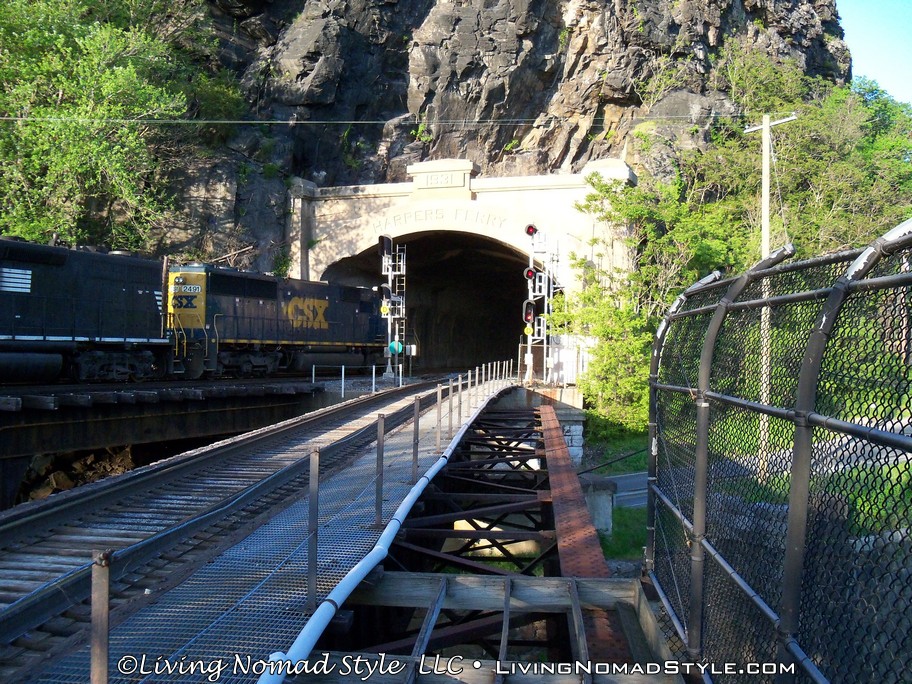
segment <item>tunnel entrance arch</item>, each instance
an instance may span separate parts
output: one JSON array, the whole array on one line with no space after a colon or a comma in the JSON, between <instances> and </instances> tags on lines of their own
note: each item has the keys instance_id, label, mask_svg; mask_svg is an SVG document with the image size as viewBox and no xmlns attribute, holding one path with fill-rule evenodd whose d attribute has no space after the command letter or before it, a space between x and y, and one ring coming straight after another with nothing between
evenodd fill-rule
<instances>
[{"instance_id":1,"label":"tunnel entrance arch","mask_svg":"<svg viewBox=\"0 0 912 684\"><path fill-rule=\"evenodd\" d=\"M528 257L514 248L492 239L467 232L437 230L402 235L395 239L396 245L405 245L407 257L406 288L407 343L417 345L419 357L414 361L417 369L466 369L491 358L512 358L522 334L521 307L527 291L523 270L528 262ZM333 264L321 275L321 279L368 287L383 283L377 250L373 247L357 255L345 258Z\"/></svg>"},{"instance_id":2,"label":"tunnel entrance arch","mask_svg":"<svg viewBox=\"0 0 912 684\"><path fill-rule=\"evenodd\" d=\"M556 256L555 279L570 292L579 287L569 254L588 255L596 236L611 245L605 258L616 268L627 269L630 261L623 229L604 224L574 208L591 190L584 177L596 171L605 179L633 183L637 180L627 165L618 159L592 162L579 174L477 179L478 168L468 160L440 160L408 166L413 182L325 188L301 181L292 185L287 242L291 247L292 274L303 279L331 280L371 287L381 282L377 241L382 234L407 247L407 314L426 368L465 368L496 358L513 357L522 333L521 307L527 293L523 271L531 254L540 263L547 253ZM524 227L530 223L538 226L542 240L535 249Z\"/></svg>"}]
</instances>

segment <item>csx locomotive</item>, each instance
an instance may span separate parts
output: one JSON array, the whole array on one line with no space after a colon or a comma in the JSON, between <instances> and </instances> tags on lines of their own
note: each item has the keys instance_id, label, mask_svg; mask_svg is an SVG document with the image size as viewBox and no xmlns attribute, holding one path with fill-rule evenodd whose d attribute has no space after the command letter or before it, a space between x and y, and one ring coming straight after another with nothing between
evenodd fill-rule
<instances>
[{"instance_id":1,"label":"csx locomotive","mask_svg":"<svg viewBox=\"0 0 912 684\"><path fill-rule=\"evenodd\" d=\"M123 254L47 246L0 238L0 382L48 380L63 376L78 381L122 381L176 376L193 379L206 375L267 375L281 370L300 371L315 364L366 364L381 358L385 339L377 295L368 289L272 277L202 264L176 266Z\"/></svg>"}]
</instances>

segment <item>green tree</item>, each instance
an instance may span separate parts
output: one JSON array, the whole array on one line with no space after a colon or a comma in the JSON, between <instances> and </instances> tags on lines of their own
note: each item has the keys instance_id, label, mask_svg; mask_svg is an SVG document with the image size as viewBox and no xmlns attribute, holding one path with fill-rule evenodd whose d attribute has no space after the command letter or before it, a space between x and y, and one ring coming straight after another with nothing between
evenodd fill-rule
<instances>
[{"instance_id":1,"label":"green tree","mask_svg":"<svg viewBox=\"0 0 912 684\"><path fill-rule=\"evenodd\" d=\"M664 310L681 290L713 269L740 272L759 259L760 135L744 133L744 121L757 121L764 112L796 112L797 120L775 129L774 205L782 208L773 225L775 242L793 241L803 257L866 244L912 214L912 107L898 103L874 83L862 79L847 88L806 78L792 63L772 65L767 58L733 43L716 59L716 84L729 90L744 110L744 119L715 121L711 143L703 149L677 151L678 175L674 182L662 184L643 172L636 188L606 182L596 176L589 179L592 191L578 208L614 225L626 227L634 270L628 276L617 272L593 275L592 263L577 262L587 286L582 294L565 302L561 321L583 320L585 333L598 338L593 365L581 384L589 402L624 426L644 428L649 352L642 335L651 334Z\"/></svg>"},{"instance_id":2,"label":"green tree","mask_svg":"<svg viewBox=\"0 0 912 684\"><path fill-rule=\"evenodd\" d=\"M643 373L642 359L651 345L652 333L645 317L624 294L622 288L612 287L608 283L618 276L615 272L598 268L593 262L574 257L576 266L584 271L585 288L570 299L557 298L554 303L553 324L564 333L597 338L599 343L593 350L589 370L579 381L579 385L592 409L605 418L617 431L640 431L648 418L648 374Z\"/></svg>"},{"instance_id":3,"label":"green tree","mask_svg":"<svg viewBox=\"0 0 912 684\"><path fill-rule=\"evenodd\" d=\"M0 195L5 209L0 215L0 232L45 241L53 232L69 243L91 242L116 247L144 247L146 231L163 219L167 207L164 174L168 159L177 157L173 132L153 121L183 118L188 114L188 101L212 111L211 100L238 102L217 75L211 78L174 45L195 22L194 7L200 3L126 0L8 0L0 17L0 158Z\"/></svg>"},{"instance_id":4,"label":"green tree","mask_svg":"<svg viewBox=\"0 0 912 684\"><path fill-rule=\"evenodd\" d=\"M806 91L810 100L785 103L799 118L773 130L775 161L772 205L780 210L773 226L778 243L793 241L801 257L862 245L912 215L912 108L897 102L869 81L861 81L848 88L819 83ZM751 245L739 267L743 268L759 258L760 135L743 133L743 122L718 122L712 144L707 149L684 152L680 156L683 197L694 210L727 215L730 233L745 237ZM762 111L746 111L744 121L759 121ZM785 73L795 69L786 65Z\"/></svg>"}]
</instances>

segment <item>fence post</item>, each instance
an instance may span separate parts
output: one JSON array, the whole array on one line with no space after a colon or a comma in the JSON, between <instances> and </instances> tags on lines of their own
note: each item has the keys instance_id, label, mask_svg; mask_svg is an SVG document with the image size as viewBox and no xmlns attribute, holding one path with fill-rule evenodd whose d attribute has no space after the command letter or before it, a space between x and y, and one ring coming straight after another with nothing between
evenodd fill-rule
<instances>
[{"instance_id":1,"label":"fence post","mask_svg":"<svg viewBox=\"0 0 912 684\"><path fill-rule=\"evenodd\" d=\"M384 449L385 425L385 418L384 414L379 414L377 421L377 440L376 463L375 496L375 527L379 529L382 525L383 489L383 471Z\"/></svg>"},{"instance_id":2,"label":"fence post","mask_svg":"<svg viewBox=\"0 0 912 684\"><path fill-rule=\"evenodd\" d=\"M696 391L693 396L696 406L696 424L694 478L693 527L690 543L691 570L690 595L687 630L687 653L693 663L701 660L703 635L704 593L704 572L705 550L703 544L705 537L708 476L709 405L706 394L710 389L710 373L716 343L730 305L750 282L749 271L734 282L717 305L707 328L701 353Z\"/></svg>"},{"instance_id":3,"label":"fence post","mask_svg":"<svg viewBox=\"0 0 912 684\"><path fill-rule=\"evenodd\" d=\"M372 387L371 394L376 393L376 366L374 363L372 366Z\"/></svg>"},{"instance_id":4,"label":"fence post","mask_svg":"<svg viewBox=\"0 0 912 684\"><path fill-rule=\"evenodd\" d=\"M93 551L93 562L91 576L91 654L90 677L91 684L108 684L109 625L109 596L110 564L113 550L109 549L102 551Z\"/></svg>"},{"instance_id":5,"label":"fence post","mask_svg":"<svg viewBox=\"0 0 912 684\"><path fill-rule=\"evenodd\" d=\"M317 609L317 576L318 542L319 502L319 471L320 451L316 449L310 453L309 485L308 542L308 560L307 611L312 614Z\"/></svg>"},{"instance_id":6,"label":"fence post","mask_svg":"<svg viewBox=\"0 0 912 684\"><path fill-rule=\"evenodd\" d=\"M341 369L341 399L345 399L345 366L343 365Z\"/></svg>"},{"instance_id":7,"label":"fence post","mask_svg":"<svg viewBox=\"0 0 912 684\"><path fill-rule=\"evenodd\" d=\"M441 434L442 390L442 385L438 384L436 388L436 453L441 453Z\"/></svg>"},{"instance_id":8,"label":"fence post","mask_svg":"<svg viewBox=\"0 0 912 684\"><path fill-rule=\"evenodd\" d=\"M453 382L451 378L448 381L448 441L451 441L453 437Z\"/></svg>"},{"instance_id":9,"label":"fence post","mask_svg":"<svg viewBox=\"0 0 912 684\"><path fill-rule=\"evenodd\" d=\"M457 403L458 405L458 423L461 427L463 420L463 407L462 409L463 401L463 390L462 392L463 384L463 376L460 374L458 377Z\"/></svg>"},{"instance_id":10,"label":"fence post","mask_svg":"<svg viewBox=\"0 0 912 684\"><path fill-rule=\"evenodd\" d=\"M794 253L790 245L777 251L766 259L758 263L732 283L718 304L708 325L701 353L696 392L693 397L696 404L695 466L694 475L693 528L691 539L691 591L687 629L687 650L692 662L698 662L702 655L704 600L704 576L706 517L708 478L709 430L710 406L706 395L710 390L711 368L717 340L731 305L749 284L756 279L756 272L771 267Z\"/></svg>"},{"instance_id":11,"label":"fence post","mask_svg":"<svg viewBox=\"0 0 912 684\"><path fill-rule=\"evenodd\" d=\"M412 476L411 480L413 484L417 483L418 479L419 423L420 419L420 397L416 396L414 400L413 431L412 468Z\"/></svg>"}]
</instances>

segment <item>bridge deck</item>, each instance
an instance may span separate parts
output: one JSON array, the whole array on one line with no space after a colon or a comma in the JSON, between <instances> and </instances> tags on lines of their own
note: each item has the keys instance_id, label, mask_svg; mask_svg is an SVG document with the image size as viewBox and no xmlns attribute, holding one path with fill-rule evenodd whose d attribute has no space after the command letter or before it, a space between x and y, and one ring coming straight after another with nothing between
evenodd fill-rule
<instances>
[{"instance_id":1,"label":"bridge deck","mask_svg":"<svg viewBox=\"0 0 912 684\"><path fill-rule=\"evenodd\" d=\"M168 592L111 629L109 682L255 681L248 668L265 668L271 653L288 650L312 615L308 608L308 498L303 498ZM567 556L567 569L601 579L526 577L504 572L507 578L431 577L433 601L418 590L418 576L395 573L399 579L383 578L387 592L409 595L409 604L429 609L421 639L413 639L412 655L402 659L403 672L377 674L377 681L433 681L437 676L422 658L433 642L436 617L461 596L483 597L501 607L502 615L487 617L487 631L530 611L556 612L566 617L575 657L595 661L633 662L616 610L622 604L638 615L641 623L650 620L637 582L607 579L607 568L595 570L594 549L583 547L592 543L594 531L589 532L579 519L581 499L571 501L572 491L566 504L570 517L555 510L555 536L562 541L561 566ZM372 551L384 531L375 526L376 449L369 451L348 468L322 481L320 491L317 598L322 602L354 566ZM383 526L395 533L402 521L392 519L412 488L413 433L411 424L386 435L383 480ZM57 684L87 682L90 665L89 648L85 647L51 663L30 681ZM419 432L419 473L440 465L441 456L435 452L436 420L433 408L421 418ZM549 417L545 442L548 465L561 472L569 489L573 478L561 455L560 426ZM489 660L479 660L454 678L461 681L505 681ZM314 652L310 658L340 659L346 658L344 653ZM444 453L449 457L466 430L462 427ZM361 602L383 601L362 586ZM486 626L479 624L462 628L463 637ZM602 681L646 681L634 675ZM547 502L552 498L546 490L534 498ZM571 560L579 551L583 564ZM482 583L466 594L473 581ZM376 653L363 657L377 661Z\"/></svg>"}]
</instances>

